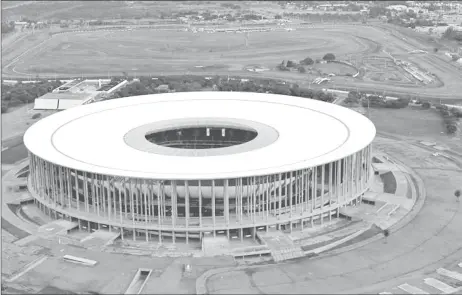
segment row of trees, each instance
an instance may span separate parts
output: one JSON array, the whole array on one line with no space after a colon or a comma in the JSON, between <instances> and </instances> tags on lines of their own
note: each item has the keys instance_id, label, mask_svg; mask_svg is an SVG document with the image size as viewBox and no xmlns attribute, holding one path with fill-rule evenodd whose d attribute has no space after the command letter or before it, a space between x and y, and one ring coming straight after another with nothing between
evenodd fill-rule
<instances>
[{"instance_id":1,"label":"row of trees","mask_svg":"<svg viewBox=\"0 0 462 295\"><path fill-rule=\"evenodd\" d=\"M315 62L318 63L321 61L319 60L314 61L311 57L306 57L306 58L298 62L292 60L288 60L287 63L284 59L278 66L277 64L277 69L281 70L282 71L289 71L292 69L296 69L301 73L305 73L306 71L305 66L309 66L314 64ZM325 61L333 61L336 59L335 55L331 53L326 53L322 59Z\"/></svg>"},{"instance_id":2,"label":"row of trees","mask_svg":"<svg viewBox=\"0 0 462 295\"><path fill-rule=\"evenodd\" d=\"M328 13L318 14L320 13L288 13L286 12L282 14L286 18L299 18L311 22L345 22L349 21L354 22L358 22L362 20L363 16L359 13L350 14Z\"/></svg>"},{"instance_id":3,"label":"row of trees","mask_svg":"<svg viewBox=\"0 0 462 295\"><path fill-rule=\"evenodd\" d=\"M8 85L2 84L1 103L1 113L5 113L9 108L22 105L28 103L33 102L36 98L42 96L63 84L59 81L54 81L50 82L46 81L42 81L38 83L31 83L25 84L20 82L14 85Z\"/></svg>"},{"instance_id":4,"label":"row of trees","mask_svg":"<svg viewBox=\"0 0 462 295\"><path fill-rule=\"evenodd\" d=\"M376 95L368 95L355 91L349 91L347 98L343 101L348 104L355 104L360 103L364 107L368 107L399 108L404 108L409 105L410 99L408 98L398 98L398 100L387 100L385 97ZM441 104L434 105L441 115L442 115L446 130L448 134L453 134L457 132L458 128L458 122L459 118L462 118L462 110L459 108L449 107L445 105ZM431 103L427 101L420 102L420 104L423 109L428 109L432 107Z\"/></svg>"},{"instance_id":5,"label":"row of trees","mask_svg":"<svg viewBox=\"0 0 462 295\"><path fill-rule=\"evenodd\" d=\"M137 81L133 81L122 89L114 93L109 99L132 96L159 93L164 91L158 88L161 85L168 85L169 91L179 92L196 91L232 91L247 92L270 93L295 96L320 100L328 102L332 102L335 98L331 93L326 93L320 90L305 89L296 84L288 84L284 82L268 79L242 79L238 77L231 78L218 76L211 77L193 76L169 76L167 77L159 77L154 79L149 77L142 77Z\"/></svg>"},{"instance_id":6,"label":"row of trees","mask_svg":"<svg viewBox=\"0 0 462 295\"><path fill-rule=\"evenodd\" d=\"M356 91L349 91L347 98L343 101L348 104L356 104L360 103L364 107L388 108L400 109L408 106L410 102L410 98L398 98L397 100L387 99L383 96L377 95L370 95Z\"/></svg>"}]
</instances>

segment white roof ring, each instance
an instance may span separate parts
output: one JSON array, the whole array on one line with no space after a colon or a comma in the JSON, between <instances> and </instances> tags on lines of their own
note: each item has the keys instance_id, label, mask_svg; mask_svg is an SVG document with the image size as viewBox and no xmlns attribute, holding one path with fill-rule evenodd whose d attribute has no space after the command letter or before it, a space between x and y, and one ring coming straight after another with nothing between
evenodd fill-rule
<instances>
[{"instance_id":1,"label":"white roof ring","mask_svg":"<svg viewBox=\"0 0 462 295\"><path fill-rule=\"evenodd\" d=\"M108 175L155 179L215 179L265 175L292 171L320 165L341 159L368 146L375 137L376 129L372 122L361 114L340 106L310 99L270 94L230 92L182 92L122 98L72 108L42 119L30 127L24 136L24 142L29 151L40 158L61 166L84 171ZM167 151L174 148L165 147L149 149L149 145L157 146L143 138L143 133L152 132L149 127L156 128L175 125L184 126L208 124L242 127L258 132L257 137L249 142L235 146L208 150L205 154L191 154L191 150L179 153ZM126 141L131 134L133 142L141 143L145 150Z\"/></svg>"}]
</instances>

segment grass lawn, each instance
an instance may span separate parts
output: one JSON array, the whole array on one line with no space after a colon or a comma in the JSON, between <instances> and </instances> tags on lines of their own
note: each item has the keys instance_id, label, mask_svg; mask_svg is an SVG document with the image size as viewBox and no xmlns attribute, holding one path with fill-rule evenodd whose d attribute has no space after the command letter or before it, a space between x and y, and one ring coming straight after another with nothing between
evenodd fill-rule
<instances>
[{"instance_id":1,"label":"grass lawn","mask_svg":"<svg viewBox=\"0 0 462 295\"><path fill-rule=\"evenodd\" d=\"M441 116L434 110L425 110L408 107L410 108L398 109L370 109L370 118L375 125L378 131L381 131L393 134L400 135L418 137L432 138L435 140L442 138L447 138L444 125Z\"/></svg>"},{"instance_id":2,"label":"grass lawn","mask_svg":"<svg viewBox=\"0 0 462 295\"><path fill-rule=\"evenodd\" d=\"M290 32L282 31L251 33L249 38L248 47L245 46L245 34L225 33L194 33L177 31L143 30L104 32L104 31L85 33L59 35L46 42L43 46L30 52L22 58L23 63L17 63L15 69L11 69L11 74L29 73L38 74L111 74L127 71L133 74L154 74L165 71L185 72L196 66L222 65L226 67L232 66L239 69L250 64L258 64L270 68L275 66L283 60L302 60L308 56L312 58L320 58L327 52L332 52L339 58L345 55L367 50L367 46L359 42L348 33L344 31L325 31L306 28Z\"/></svg>"}]
</instances>

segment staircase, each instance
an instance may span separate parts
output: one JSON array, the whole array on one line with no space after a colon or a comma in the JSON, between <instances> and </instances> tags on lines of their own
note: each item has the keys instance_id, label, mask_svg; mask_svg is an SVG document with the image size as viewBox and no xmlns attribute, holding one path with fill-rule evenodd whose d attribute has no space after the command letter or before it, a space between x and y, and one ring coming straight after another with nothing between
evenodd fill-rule
<instances>
[{"instance_id":1,"label":"staircase","mask_svg":"<svg viewBox=\"0 0 462 295\"><path fill-rule=\"evenodd\" d=\"M302 257L304 256L304 253L300 246L294 246L292 247L280 249L273 249L271 250L271 254L275 262L279 262L291 259Z\"/></svg>"}]
</instances>

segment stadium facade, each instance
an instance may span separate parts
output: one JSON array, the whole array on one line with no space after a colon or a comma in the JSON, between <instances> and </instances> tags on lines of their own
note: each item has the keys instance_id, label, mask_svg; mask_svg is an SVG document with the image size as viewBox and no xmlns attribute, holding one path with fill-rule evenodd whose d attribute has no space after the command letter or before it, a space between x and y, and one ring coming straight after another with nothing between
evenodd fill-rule
<instances>
[{"instance_id":1,"label":"stadium facade","mask_svg":"<svg viewBox=\"0 0 462 295\"><path fill-rule=\"evenodd\" d=\"M76 107L44 118L29 128L24 137L30 160L29 188L41 210L53 218L70 220L77 223L81 229L93 230L104 229L121 233L121 238L151 241L200 239L204 234L240 237L255 235L256 231L274 228L286 230L309 226L318 219L338 217L341 208L360 201L369 186L373 173L371 167L372 152L371 143L375 136L375 127L366 117L343 107L314 100L269 94L225 92L193 92L150 95L125 98Z\"/></svg>"}]
</instances>

